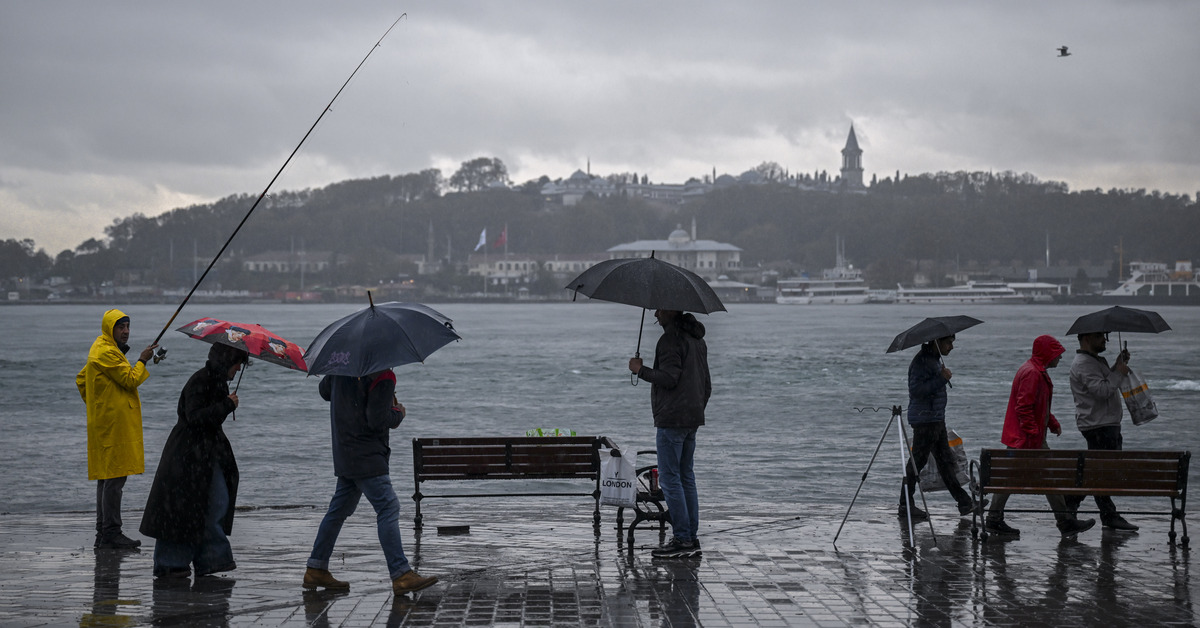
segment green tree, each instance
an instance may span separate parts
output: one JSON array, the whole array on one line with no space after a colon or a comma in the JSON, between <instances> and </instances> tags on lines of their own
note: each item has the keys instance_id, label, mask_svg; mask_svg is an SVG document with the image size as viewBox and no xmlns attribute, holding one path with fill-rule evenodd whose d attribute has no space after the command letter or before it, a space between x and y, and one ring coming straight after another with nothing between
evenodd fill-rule
<instances>
[{"instance_id":1,"label":"green tree","mask_svg":"<svg viewBox=\"0 0 1200 628\"><path fill-rule=\"evenodd\" d=\"M511 185L506 166L499 158L480 157L462 163L460 169L450 178L449 183L450 188L462 192L473 192L486 189L490 185L498 183L506 185Z\"/></svg>"}]
</instances>

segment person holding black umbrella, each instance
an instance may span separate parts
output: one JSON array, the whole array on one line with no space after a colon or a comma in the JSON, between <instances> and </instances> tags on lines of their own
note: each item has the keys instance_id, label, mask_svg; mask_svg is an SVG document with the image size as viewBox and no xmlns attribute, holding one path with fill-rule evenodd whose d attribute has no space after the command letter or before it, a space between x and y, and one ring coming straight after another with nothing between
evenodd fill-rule
<instances>
[{"instance_id":1,"label":"person holding black umbrella","mask_svg":"<svg viewBox=\"0 0 1200 628\"><path fill-rule=\"evenodd\" d=\"M319 391L322 398L330 403L334 470L337 480L335 491L318 531L303 579L302 587L349 590L349 582L335 579L329 570L329 562L344 521L354 513L361 497L366 496L376 512L378 537L386 559L394 595L398 596L426 588L436 583L438 578L420 576L411 566L404 552L399 525L400 504L389 477L390 446L389 431L399 427L407 412L395 397L396 376L390 368L360 377L327 374L320 382Z\"/></svg>"},{"instance_id":2,"label":"person holding black umbrella","mask_svg":"<svg viewBox=\"0 0 1200 628\"><path fill-rule=\"evenodd\" d=\"M961 486L956 476L957 467L948 443L945 421L945 411L952 372L944 366L942 358L953 350L955 338L953 334L923 344L911 362L908 373L909 404L907 413L909 422L913 429L912 448L901 493L898 514L901 518L928 519L928 514L915 505L914 494L920 471L932 454L943 482L957 503L960 515L969 515L975 508L974 500Z\"/></svg>"},{"instance_id":3,"label":"person holding black umbrella","mask_svg":"<svg viewBox=\"0 0 1200 628\"><path fill-rule=\"evenodd\" d=\"M672 540L651 552L658 558L678 558L698 555L701 551L697 536L698 524L698 496L693 467L697 428L705 423L704 413L712 389L707 357L707 346L704 340L705 328L693 315L676 310L657 309L654 316L664 330L656 345L653 367L646 367L640 357L630 358L628 369L640 379L651 383L651 401L654 424L657 429L656 446L660 487L664 495L673 532Z\"/></svg>"},{"instance_id":4,"label":"person holding black umbrella","mask_svg":"<svg viewBox=\"0 0 1200 628\"><path fill-rule=\"evenodd\" d=\"M1089 332L1077 334L1079 346L1070 369L1070 385L1076 408L1075 413L1077 425L1091 450L1122 450L1121 424L1124 403L1119 387L1122 380L1129 372L1129 352L1122 349L1112 367L1101 354L1107 349L1108 332ZM1111 497L1094 495L1103 527L1120 532L1136 532L1139 528L1125 520L1118 511ZM1067 503L1072 511L1077 510L1084 498L1080 496L1067 497Z\"/></svg>"}]
</instances>

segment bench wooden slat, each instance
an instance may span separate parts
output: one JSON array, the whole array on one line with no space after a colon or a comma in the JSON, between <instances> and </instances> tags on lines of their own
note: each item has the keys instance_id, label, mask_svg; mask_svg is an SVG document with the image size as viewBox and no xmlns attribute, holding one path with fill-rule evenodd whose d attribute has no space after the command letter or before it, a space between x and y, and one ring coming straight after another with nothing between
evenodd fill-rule
<instances>
[{"instance_id":1,"label":"bench wooden slat","mask_svg":"<svg viewBox=\"0 0 1200 628\"><path fill-rule=\"evenodd\" d=\"M431 479L455 474L476 476L491 475L497 475L507 473L514 475L528 475L532 476L552 474L570 476L592 477L596 473L591 465L571 464L530 464L510 467L503 464L460 463L451 464L425 465L418 477L424 479Z\"/></svg>"},{"instance_id":2,"label":"bench wooden slat","mask_svg":"<svg viewBox=\"0 0 1200 628\"><path fill-rule=\"evenodd\" d=\"M992 487L987 490L987 494L1014 494L1037 495L1055 494L1060 495L1080 495L1091 496L1095 495L1112 496L1143 497L1178 497L1177 493L1172 490L1115 489L1107 488L1103 489L1095 488L1084 490L1076 488L1024 487Z\"/></svg>"}]
</instances>

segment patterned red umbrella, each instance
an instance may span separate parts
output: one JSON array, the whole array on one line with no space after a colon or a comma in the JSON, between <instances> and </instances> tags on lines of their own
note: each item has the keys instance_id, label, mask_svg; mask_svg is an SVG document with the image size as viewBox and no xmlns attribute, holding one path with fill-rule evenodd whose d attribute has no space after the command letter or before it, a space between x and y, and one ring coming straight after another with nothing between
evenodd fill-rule
<instances>
[{"instance_id":1,"label":"patterned red umbrella","mask_svg":"<svg viewBox=\"0 0 1200 628\"><path fill-rule=\"evenodd\" d=\"M303 357L304 351L297 345L258 325L224 321L213 318L202 318L177 328L177 330L193 338L216 344L224 344L244 350L253 357L294 370L307 372L307 367Z\"/></svg>"}]
</instances>

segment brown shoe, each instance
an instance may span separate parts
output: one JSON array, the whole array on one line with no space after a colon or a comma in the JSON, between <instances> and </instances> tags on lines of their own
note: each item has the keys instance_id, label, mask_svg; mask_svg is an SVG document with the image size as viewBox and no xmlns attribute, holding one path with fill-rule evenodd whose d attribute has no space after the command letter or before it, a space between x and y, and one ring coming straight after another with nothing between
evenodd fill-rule
<instances>
[{"instance_id":1,"label":"brown shoe","mask_svg":"<svg viewBox=\"0 0 1200 628\"><path fill-rule=\"evenodd\" d=\"M327 570L312 568L307 568L303 580L303 588L310 589L315 589L319 587L334 590L349 590L351 585L347 582L338 580L333 577L331 573Z\"/></svg>"},{"instance_id":2,"label":"brown shoe","mask_svg":"<svg viewBox=\"0 0 1200 628\"><path fill-rule=\"evenodd\" d=\"M392 586L394 595L401 595L421 590L434 584L438 581L437 577L422 577L414 570L410 570L399 577L393 580Z\"/></svg>"}]
</instances>

